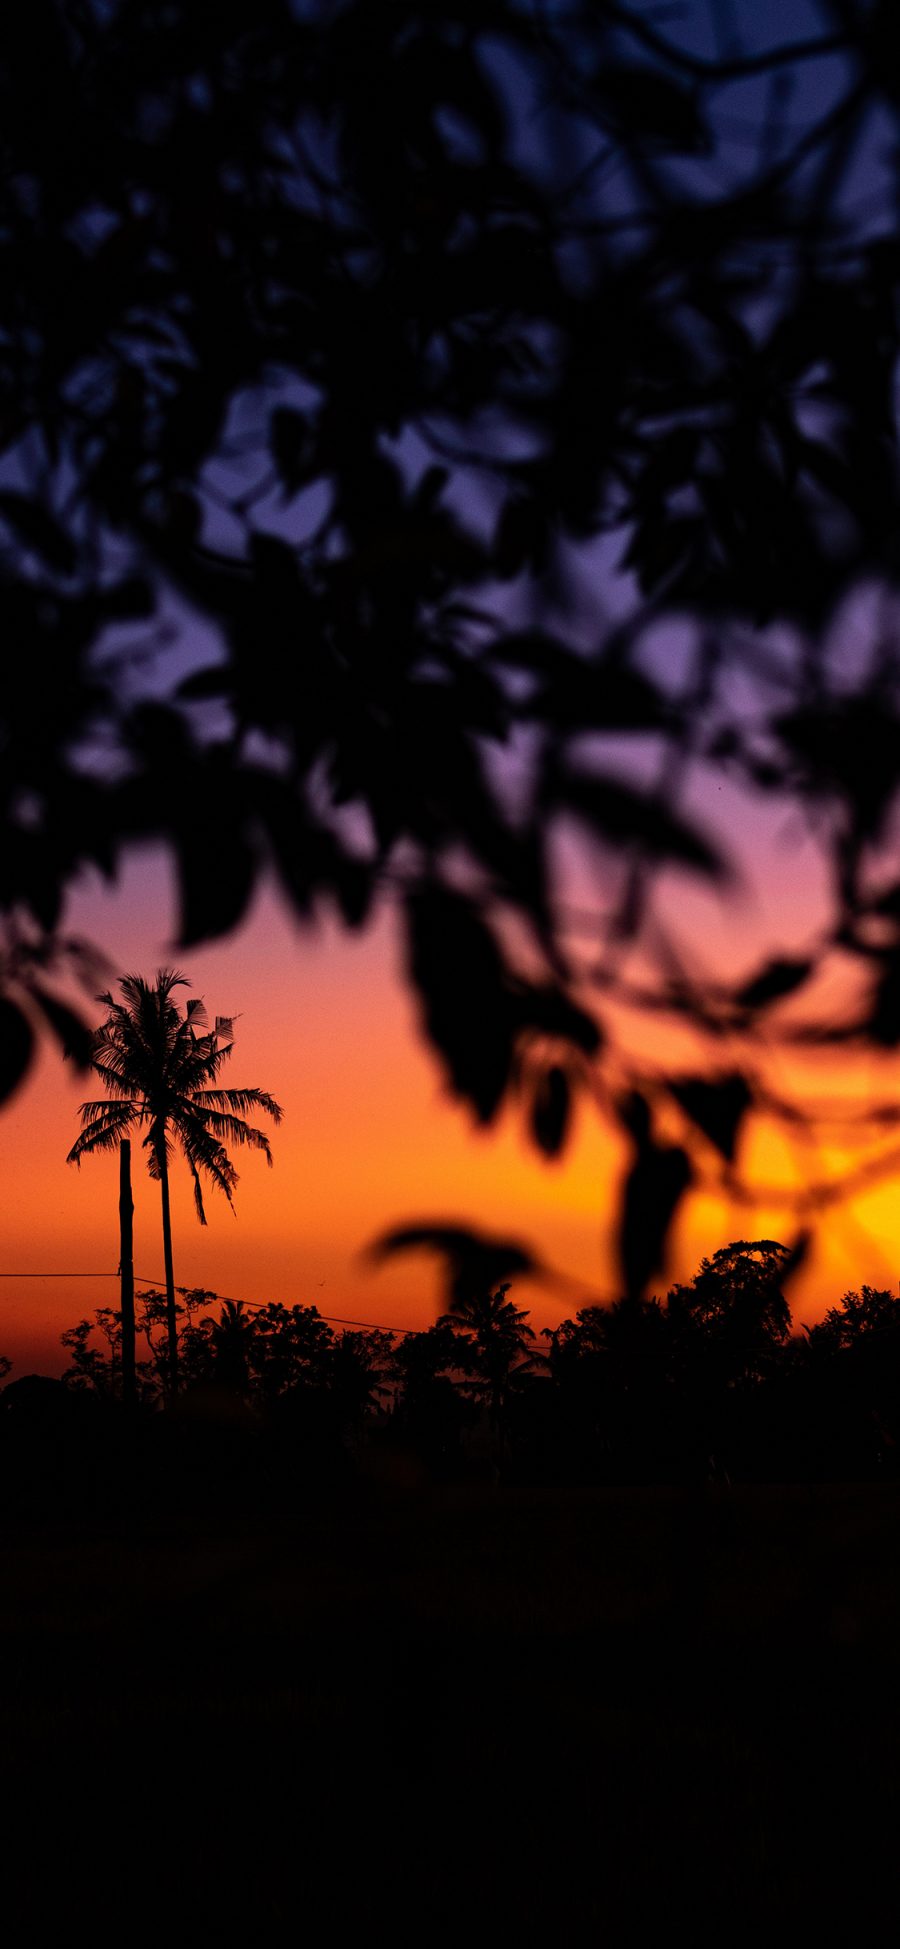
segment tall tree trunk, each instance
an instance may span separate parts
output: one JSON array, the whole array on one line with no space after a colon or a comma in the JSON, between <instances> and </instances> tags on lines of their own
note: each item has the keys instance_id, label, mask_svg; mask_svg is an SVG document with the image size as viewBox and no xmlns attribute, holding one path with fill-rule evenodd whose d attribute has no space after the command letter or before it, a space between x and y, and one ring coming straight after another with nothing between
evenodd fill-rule
<instances>
[{"instance_id":1,"label":"tall tree trunk","mask_svg":"<svg viewBox=\"0 0 900 1949\"><path fill-rule=\"evenodd\" d=\"M135 1400L135 1333L133 1243L133 1203L131 1183L131 1142L122 1138L120 1145L119 1211L120 1231L120 1268L121 1356L123 1401L128 1408L133 1407Z\"/></svg>"},{"instance_id":2,"label":"tall tree trunk","mask_svg":"<svg viewBox=\"0 0 900 1949\"><path fill-rule=\"evenodd\" d=\"M166 1283L166 1313L168 1348L169 1392L171 1400L176 1397L178 1384L178 1343L173 1261L169 1186L166 1155L164 1145L157 1150L160 1173L165 1277Z\"/></svg>"}]
</instances>

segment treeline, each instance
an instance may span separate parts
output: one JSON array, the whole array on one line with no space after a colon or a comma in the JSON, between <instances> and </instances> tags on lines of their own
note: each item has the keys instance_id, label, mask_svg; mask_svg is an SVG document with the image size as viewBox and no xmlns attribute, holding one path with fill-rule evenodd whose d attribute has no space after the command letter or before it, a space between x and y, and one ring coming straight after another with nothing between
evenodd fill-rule
<instances>
[{"instance_id":1,"label":"treeline","mask_svg":"<svg viewBox=\"0 0 900 1949\"><path fill-rule=\"evenodd\" d=\"M900 1450L900 1296L866 1286L846 1293L817 1326L795 1335L783 1285L792 1265L789 1250L775 1241L737 1241L704 1260L693 1281L658 1297L587 1306L553 1330L537 1334L504 1285L493 1292L471 1292L429 1329L402 1335L380 1330L337 1331L313 1306L211 1304L215 1296L201 1290L183 1293L179 1319L181 1388L176 1402L166 1396L165 1295L151 1290L139 1299L139 1325L148 1354L137 1366L141 1418L193 1428L201 1442L215 1428L272 1437L279 1454L340 1472L381 1461L448 1480L476 1475L513 1481L627 1482L844 1478L893 1473ZM60 1383L29 1377L8 1383L0 1400L6 1437L36 1419L46 1426L74 1414L81 1429L121 1420L120 1325L116 1311L104 1307L62 1335L71 1362Z\"/></svg>"}]
</instances>

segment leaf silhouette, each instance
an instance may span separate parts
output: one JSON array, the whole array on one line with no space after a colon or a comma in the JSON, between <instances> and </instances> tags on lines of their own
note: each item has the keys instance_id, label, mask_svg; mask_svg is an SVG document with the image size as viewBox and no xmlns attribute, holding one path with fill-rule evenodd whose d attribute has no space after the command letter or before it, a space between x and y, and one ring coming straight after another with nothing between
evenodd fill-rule
<instances>
[{"instance_id":1,"label":"leaf silhouette","mask_svg":"<svg viewBox=\"0 0 900 1949\"><path fill-rule=\"evenodd\" d=\"M533 1275L540 1270L540 1261L520 1241L501 1238L442 1220L434 1220L399 1226L379 1236L367 1249L367 1256L376 1263L402 1253L421 1250L434 1252L444 1260L449 1305L451 1309L491 1292L499 1283L517 1276Z\"/></svg>"},{"instance_id":2,"label":"leaf silhouette","mask_svg":"<svg viewBox=\"0 0 900 1949\"><path fill-rule=\"evenodd\" d=\"M776 722L777 734L799 763L806 788L812 794L829 793L843 800L851 815L855 834L859 840L874 840L880 835L898 789L897 762L898 720L892 697L880 693L876 687L866 692L785 713Z\"/></svg>"},{"instance_id":3,"label":"leaf silhouette","mask_svg":"<svg viewBox=\"0 0 900 1949\"><path fill-rule=\"evenodd\" d=\"M94 1039L92 1030L71 1008L38 984L34 984L33 992L35 1000L50 1024L64 1054L69 1057L81 1068L89 1067L92 1059Z\"/></svg>"},{"instance_id":4,"label":"leaf silhouette","mask_svg":"<svg viewBox=\"0 0 900 1949\"><path fill-rule=\"evenodd\" d=\"M10 489L2 489L0 493L0 515L14 532L22 545L38 554L48 567L63 575L70 575L75 569L77 558L73 542L61 524L39 501Z\"/></svg>"},{"instance_id":5,"label":"leaf silhouette","mask_svg":"<svg viewBox=\"0 0 900 1949\"><path fill-rule=\"evenodd\" d=\"M636 1156L624 1183L617 1237L617 1252L626 1296L630 1299L641 1298L650 1279L664 1268L669 1233L679 1205L694 1177L688 1154L679 1146L662 1146L654 1139L649 1106L640 1092L634 1092L618 1106L620 1122L634 1141Z\"/></svg>"},{"instance_id":6,"label":"leaf silhouette","mask_svg":"<svg viewBox=\"0 0 900 1949\"><path fill-rule=\"evenodd\" d=\"M886 957L877 978L868 1011L867 1029L874 1042L884 1048L893 1049L900 1045L900 955L893 954Z\"/></svg>"},{"instance_id":7,"label":"leaf silhouette","mask_svg":"<svg viewBox=\"0 0 900 1949\"><path fill-rule=\"evenodd\" d=\"M568 1132L571 1108L571 1090L566 1071L554 1064L539 1077L535 1091L532 1109L532 1128L535 1140L545 1155L550 1158L557 1158L564 1148Z\"/></svg>"},{"instance_id":8,"label":"leaf silhouette","mask_svg":"<svg viewBox=\"0 0 900 1949\"><path fill-rule=\"evenodd\" d=\"M405 899L408 965L411 978L420 997L427 1034L443 1058L454 1090L471 1103L480 1122L489 1123L498 1111L510 1078L516 1024L505 964L494 937L472 902L454 891L432 884L415 888Z\"/></svg>"},{"instance_id":9,"label":"leaf silhouette","mask_svg":"<svg viewBox=\"0 0 900 1949\"><path fill-rule=\"evenodd\" d=\"M558 985L517 982L514 986L513 1014L516 1020L529 1030L570 1044L587 1056L594 1056L603 1044L603 1032L596 1019L574 1001Z\"/></svg>"},{"instance_id":10,"label":"leaf silhouette","mask_svg":"<svg viewBox=\"0 0 900 1949\"><path fill-rule=\"evenodd\" d=\"M669 1087L672 1095L689 1117L717 1148L729 1163L733 1162L739 1134L753 1100L752 1093L743 1075L736 1072L716 1079L692 1076L671 1080Z\"/></svg>"},{"instance_id":11,"label":"leaf silhouette","mask_svg":"<svg viewBox=\"0 0 900 1949\"><path fill-rule=\"evenodd\" d=\"M575 815L597 838L618 848L634 844L658 861L682 865L709 878L723 879L729 870L723 857L705 836L656 799L617 780L568 769L557 776L550 790L550 804Z\"/></svg>"},{"instance_id":12,"label":"leaf silhouette","mask_svg":"<svg viewBox=\"0 0 900 1949\"><path fill-rule=\"evenodd\" d=\"M604 63L595 79L595 92L608 117L622 132L625 139L652 143L657 148L700 154L709 148L709 134L694 91L648 64Z\"/></svg>"},{"instance_id":13,"label":"leaf silhouette","mask_svg":"<svg viewBox=\"0 0 900 1949\"><path fill-rule=\"evenodd\" d=\"M23 1080L28 1071L33 1056L34 1036L31 1025L19 1007L5 996L0 996L0 1101L8 1101Z\"/></svg>"},{"instance_id":14,"label":"leaf silhouette","mask_svg":"<svg viewBox=\"0 0 900 1949\"><path fill-rule=\"evenodd\" d=\"M811 977L815 964L811 959L776 958L769 961L737 991L735 1000L738 1007L748 1011L754 1011L771 1005L797 991Z\"/></svg>"}]
</instances>

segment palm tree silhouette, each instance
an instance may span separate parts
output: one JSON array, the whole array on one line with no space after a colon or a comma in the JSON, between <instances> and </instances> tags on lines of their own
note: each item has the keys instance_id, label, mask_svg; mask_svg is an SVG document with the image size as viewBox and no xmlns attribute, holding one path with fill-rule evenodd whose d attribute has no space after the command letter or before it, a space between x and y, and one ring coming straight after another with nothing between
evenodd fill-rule
<instances>
[{"instance_id":1,"label":"palm tree silhouette","mask_svg":"<svg viewBox=\"0 0 900 1949\"><path fill-rule=\"evenodd\" d=\"M455 1327L468 1343L474 1369L486 1394L491 1421L499 1437L503 1436L507 1404L513 1373L523 1374L533 1366L535 1359L531 1346L535 1335L527 1323L528 1313L507 1300L510 1284L505 1282L495 1291L468 1295L441 1317L438 1324Z\"/></svg>"},{"instance_id":2,"label":"palm tree silhouette","mask_svg":"<svg viewBox=\"0 0 900 1949\"><path fill-rule=\"evenodd\" d=\"M250 1360L256 1336L256 1323L253 1317L247 1314L243 1302L226 1300L222 1303L219 1321L211 1326L210 1339L213 1352L213 1373L216 1380L237 1394L246 1395L251 1385Z\"/></svg>"},{"instance_id":3,"label":"palm tree silhouette","mask_svg":"<svg viewBox=\"0 0 900 1949\"><path fill-rule=\"evenodd\" d=\"M83 1128L66 1161L79 1164L83 1155L115 1148L133 1126L146 1127L144 1141L150 1174L161 1186L169 1381L170 1394L177 1391L178 1351L169 1187L169 1162L176 1138L193 1177L195 1205L200 1223L206 1225L201 1178L205 1175L232 1203L237 1174L225 1147L226 1142L261 1150L272 1165L268 1136L245 1121L246 1111L261 1108L279 1124L283 1111L270 1095L258 1089L221 1089L217 1077L233 1049L233 1018L218 1017L210 1030L202 1000L191 998L182 1014L172 996L176 987L191 985L179 970L159 969L153 986L137 975L127 975L118 983L123 1000L117 1002L109 991L98 998L109 1008L107 1018L95 1033L92 1063L109 1095L107 1100L84 1102L79 1109Z\"/></svg>"}]
</instances>

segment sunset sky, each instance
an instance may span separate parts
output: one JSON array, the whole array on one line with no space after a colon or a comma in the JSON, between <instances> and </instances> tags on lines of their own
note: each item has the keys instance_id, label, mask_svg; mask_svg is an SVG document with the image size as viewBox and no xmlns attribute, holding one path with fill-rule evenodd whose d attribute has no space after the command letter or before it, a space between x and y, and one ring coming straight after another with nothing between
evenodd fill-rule
<instances>
[{"instance_id":1,"label":"sunset sky","mask_svg":"<svg viewBox=\"0 0 900 1949\"><path fill-rule=\"evenodd\" d=\"M442 1306L440 1267L423 1253L373 1268L364 1249L380 1232L403 1222L440 1220L471 1225L526 1242L556 1276L545 1282L517 1281L513 1296L538 1326L553 1325L584 1303L616 1293L610 1243L624 1159L618 1140L591 1105L581 1109L570 1146L557 1164L541 1160L527 1140L520 1106L509 1109L497 1128L484 1133L445 1091L437 1061L419 1035L415 1003L403 980L399 939L389 905L361 937L329 924L301 930L265 887L244 930L227 941L181 952L171 946L176 920L169 869L161 857L137 854L118 889L85 884L71 901L66 926L101 943L110 959L110 980L129 970L151 976L164 963L181 965L213 1013L236 1013L236 1045L227 1081L267 1088L284 1106L284 1122L273 1134L274 1169L249 1152L237 1157L240 1178L234 1212L211 1190L206 1231L197 1225L187 1169L175 1167L173 1190L176 1281L244 1300L315 1304L324 1314L405 1328L428 1325ZM0 1120L5 1199L0 1280L0 1346L19 1372L61 1370L60 1332L96 1307L117 1301L117 1252L117 1159L92 1156L78 1170L64 1161L77 1132L77 1105L95 1090L45 1045L38 1065ZM723 898L672 873L660 909L707 968L751 969L767 952L799 952L816 921L818 859L789 813L730 799L714 785L704 809L719 820L733 850L767 862L764 899L750 877ZM896 1182L886 1176L824 1218L816 1247L790 1291L795 1321L816 1318L851 1284L894 1285L899 1255ZM703 1256L735 1236L792 1238L796 1222L783 1208L734 1206L721 1196L694 1194L682 1210L672 1243L669 1278L689 1278ZM138 1279L163 1283L159 1199L135 1144L135 1262ZM888 1098L897 1083L886 1062L796 1068L797 1084ZM760 1125L743 1160L746 1174L760 1183L797 1182L798 1166L777 1132ZM688 1051L653 1018L637 1031L643 1059L683 1066ZM574 886L582 901L600 905L602 888L585 876ZM838 1150L815 1159L815 1170L840 1168Z\"/></svg>"},{"instance_id":2,"label":"sunset sky","mask_svg":"<svg viewBox=\"0 0 900 1949\"><path fill-rule=\"evenodd\" d=\"M211 1192L206 1230L197 1226L187 1170L176 1170L173 1184L176 1280L244 1300L315 1304L326 1314L401 1327L427 1325L441 1308L440 1267L424 1254L373 1267L366 1246L392 1225L431 1220L470 1225L526 1242L551 1271L542 1283L520 1281L513 1295L542 1327L618 1289L612 1238L625 1159L620 1140L592 1104L583 1106L561 1161L543 1161L526 1138L521 1104L485 1133L444 1089L439 1063L421 1037L389 898L366 933L351 935L324 919L313 929L298 928L269 886L260 888L249 920L235 937L196 950L178 951L175 890L162 854L135 854L116 888L85 879L72 894L64 926L95 941L108 955L109 979L175 962L214 1012L237 1014L237 1042L226 1082L264 1087L284 1105L285 1121L273 1134L274 1170L251 1153L237 1158L240 1179L234 1212ZM61 1367L60 1331L117 1295L117 1168L114 1156L89 1157L78 1171L64 1161L77 1132L77 1103L94 1090L45 1045L38 1065L0 1119L5 1196L0 1241L0 1349L22 1370ZM682 807L738 864L734 883L713 892L683 874L670 873L659 904L663 921L700 972L741 981L771 955L805 954L829 905L821 858L789 806L738 796L723 778L707 773ZM790 1296L796 1320L816 1318L851 1283L894 1284L899 1225L893 1179L887 1175L829 1214ZM782 1204L738 1204L706 1190L684 1202L671 1242L668 1278L689 1278L702 1257L735 1236L792 1237L797 1222ZM633 607L636 587L618 566L621 536L590 545L569 590L570 624L592 642L599 626ZM121 670L122 689L165 697L184 670L218 656L211 627L181 613L175 601L171 649ZM760 1186L801 1183L805 1172L836 1176L846 1161L837 1147L800 1160L773 1128L755 1124L742 1163L744 1176ZM895 1064L831 1057L780 1072L795 1091L851 1093L863 1104L896 1088ZM666 1071L709 1063L671 1024L653 1017L615 1025L642 1064ZM138 1279L163 1283L158 1195L135 1148L135 1256ZM838 618L822 653L851 683L868 641L865 598ZM603 911L611 862L559 863L573 909ZM825 60L800 69L794 107L816 108L841 77ZM649 785L654 779L654 755L632 749L595 754ZM677 622L667 617L653 672L676 671L682 647ZM262 524L297 539L298 505L277 509L275 495ZM761 112L761 83L752 76L727 98L753 118ZM755 31L765 37L784 13L766 1L754 10ZM832 970L826 1006L840 1012L842 972ZM460 515L477 518L462 480L456 489ZM798 34L812 24L799 0L790 18ZM709 38L713 16L700 10L694 26ZM868 189L872 157L863 149L859 166ZM738 1065L744 1056L723 1048L721 1062Z\"/></svg>"},{"instance_id":3,"label":"sunset sky","mask_svg":"<svg viewBox=\"0 0 900 1949\"><path fill-rule=\"evenodd\" d=\"M172 919L164 865L143 861L113 899L90 893L72 904L70 921L105 944L117 971L152 973L164 960L182 965L212 1013L236 1011L236 1045L226 1081L266 1087L284 1107L284 1122L273 1134L274 1169L249 1152L240 1157L235 1216L214 1192L207 1199L208 1228L197 1225L187 1168L172 1177L176 1280L240 1298L316 1304L323 1312L401 1326L430 1324L440 1303L437 1267L425 1257L373 1271L359 1260L366 1245L392 1223L413 1218L452 1218L533 1240L537 1251L570 1274L575 1283L564 1297L521 1290L523 1304L542 1298L542 1323L551 1323L599 1288L602 1268L602 1214L609 1201L612 1159L598 1123L583 1126L567 1158L555 1169L538 1161L511 1115L498 1134L474 1134L467 1113L444 1096L436 1063L418 1038L413 1003L398 976L396 942L389 915L362 938L331 929L300 933L271 894L261 894L248 927L230 942L178 955L167 944ZM49 1048L0 1123L7 1188L1 1270L12 1272L114 1272L118 1261L116 1157L88 1158L78 1170L64 1161L77 1132L77 1103L94 1090ZM59 1331L95 1305L115 1303L116 1281L3 1279L1 1347L17 1364L57 1365ZM158 1192L135 1145L135 1261L137 1274L162 1281Z\"/></svg>"}]
</instances>

